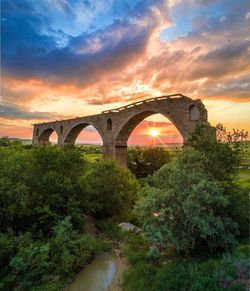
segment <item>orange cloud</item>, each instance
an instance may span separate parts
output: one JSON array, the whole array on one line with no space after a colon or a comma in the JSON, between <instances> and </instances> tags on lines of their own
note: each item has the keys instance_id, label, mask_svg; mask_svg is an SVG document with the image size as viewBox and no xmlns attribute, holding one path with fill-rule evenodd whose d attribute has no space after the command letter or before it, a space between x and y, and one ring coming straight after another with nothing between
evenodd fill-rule
<instances>
[{"instance_id":1,"label":"orange cloud","mask_svg":"<svg viewBox=\"0 0 250 291\"><path fill-rule=\"evenodd\" d=\"M155 9L146 9L138 19L133 15L129 22L118 22L108 27L107 31L91 34L87 40L84 34L74 39L70 44L70 49L56 50L49 54L45 64L39 63L39 70L35 70L34 75L14 73L7 68L3 75L1 105L5 110L1 117L1 128L0 135L31 137L32 133L31 123L47 120L59 119L100 113L101 111L150 97L156 97L164 94L179 93L195 98L201 98L208 109L209 120L213 126L221 121L230 131L233 127L244 128L250 132L250 118L249 114L250 102L250 63L249 18L244 16L247 10L241 5L232 5L231 12L238 11L233 20L227 15L205 30L204 27L210 19L195 19L192 23L192 30L185 35L169 41L160 39L159 34L163 29L175 23L170 20L169 11L166 2L162 1L160 6ZM145 121L134 130L129 142L134 143L142 143L150 138L145 130L152 125L149 121ZM167 124L158 122L154 126L160 129L162 140L180 140L180 136L176 130ZM86 131L86 140L100 142L93 132ZM184 3L182 0L172 1L170 7ZM32 58L27 66L29 70L33 68ZM197 5L198 1L191 1L193 5Z\"/></svg>"}]
</instances>

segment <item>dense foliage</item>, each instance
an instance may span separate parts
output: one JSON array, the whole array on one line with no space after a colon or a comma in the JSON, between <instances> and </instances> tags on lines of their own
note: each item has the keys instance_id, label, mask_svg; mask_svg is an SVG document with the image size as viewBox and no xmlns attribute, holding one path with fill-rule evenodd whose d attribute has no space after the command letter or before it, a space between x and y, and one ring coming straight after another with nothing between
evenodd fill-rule
<instances>
[{"instance_id":1,"label":"dense foliage","mask_svg":"<svg viewBox=\"0 0 250 291\"><path fill-rule=\"evenodd\" d=\"M170 161L170 156L169 152L165 149L164 148L156 147L142 148L137 146L133 148L129 148L128 155L128 167L134 175L138 178L144 178L150 175L151 175L162 166Z\"/></svg>"},{"instance_id":2,"label":"dense foliage","mask_svg":"<svg viewBox=\"0 0 250 291\"><path fill-rule=\"evenodd\" d=\"M205 157L205 165L206 173L214 178L224 190L224 195L229 201L227 209L227 215L233 218L239 224L240 236L244 238L249 237L249 222L248 208L250 196L249 193L249 188L244 189L239 183L238 180L239 170L243 167L250 167L246 165L246 148L247 144L244 142L248 136L248 132L235 130L231 133L226 131L223 125L219 124L214 128L208 127L205 125L198 125L190 136L189 145L201 152Z\"/></svg>"},{"instance_id":3,"label":"dense foliage","mask_svg":"<svg viewBox=\"0 0 250 291\"><path fill-rule=\"evenodd\" d=\"M147 242L140 236L131 235L126 240L125 254L130 264L130 268L126 269L123 275L123 289L126 291L178 291L183 290L202 291L206 290L221 291L227 290L236 291L245 291L249 276L249 244L243 244L236 248L233 253L229 254L220 255L216 258L211 258L211 253L208 257L200 258L187 257L189 258L176 257L168 253L163 261L152 261L148 255L147 248Z\"/></svg>"},{"instance_id":4,"label":"dense foliage","mask_svg":"<svg viewBox=\"0 0 250 291\"><path fill-rule=\"evenodd\" d=\"M243 142L248 134L243 131L235 131L230 135L220 124L215 130L202 125L196 127L189 140L190 147L175 153L175 158L171 160L172 154L164 149L156 148L143 149L135 148L129 151L129 168L137 178L143 178L143 188L138 192L138 183L129 171L120 167L113 161L100 161L100 147L83 146L60 149L54 146L35 148L22 145L5 137L0 139L0 290L62 290L70 277L87 263L96 252L107 247L107 239L118 240L126 245L124 251L130 265L123 275L123 286L125 290L151 290L155 291L172 290L245 290L242 284L249 279L248 248L243 245L235 253L220 255L217 251L231 250L237 243L236 239L249 237L249 189L242 187L238 179L238 169L249 170L244 157ZM117 227L121 220L129 220L143 228L142 235L125 234ZM90 214L97 218L96 225L102 234L94 238L86 232L85 217ZM208 260L204 256L216 256L221 258ZM131 212L135 203L135 211Z\"/></svg>"},{"instance_id":5,"label":"dense foliage","mask_svg":"<svg viewBox=\"0 0 250 291\"><path fill-rule=\"evenodd\" d=\"M0 226L1 230L5 230L10 227L14 230L21 231L30 228L37 232L41 231L46 234L48 234L52 226L59 220L67 216L71 216L73 225L81 224L82 220L81 209L85 210L84 205L80 203L86 198L85 192L78 180L79 173L84 173L85 163L80 153L75 149L70 149L60 150L55 147L46 147L28 150L21 147L9 147L5 148L0 148L0 157L1 161L0 176L0 203L1 207L0 212Z\"/></svg>"},{"instance_id":6,"label":"dense foliage","mask_svg":"<svg viewBox=\"0 0 250 291\"><path fill-rule=\"evenodd\" d=\"M237 244L236 238L249 238L249 188L243 188L238 175L242 168L249 172L249 164L245 160L245 140L247 136L247 132L235 130L228 134L222 125L212 128L200 124L191 135L189 141L190 148L186 148L173 160L158 170L153 176L147 179L148 184L141 191L141 197L136 205L136 212L140 217L142 221L144 240L135 237L127 243L125 253L131 265L123 274L123 284L124 290L147 290L151 291L174 290L247 290L249 275L249 244L241 245L232 253L225 253L221 260L221 251L230 249Z\"/></svg>"},{"instance_id":7,"label":"dense foliage","mask_svg":"<svg viewBox=\"0 0 250 291\"><path fill-rule=\"evenodd\" d=\"M49 286L54 286L58 291L64 284L66 279L79 269L84 266L91 257L94 251L97 251L104 246L101 242L92 238L86 234L81 234L75 229L74 229L69 216L57 222L51 230L51 235L47 238L40 236L38 239L35 234L28 230L22 233L15 234L12 232L0 233L0 253L2 269L0 276L0 290L11 290L17 287L27 290L33 290L33 288L41 287L41 290L50 290Z\"/></svg>"},{"instance_id":8,"label":"dense foliage","mask_svg":"<svg viewBox=\"0 0 250 291\"><path fill-rule=\"evenodd\" d=\"M160 269L156 276L154 281L153 290L157 291L166 290L171 290L175 291L184 290L200 291L207 290L219 291L228 290L242 291L246 290L242 283L248 279L249 265L248 257L245 255L240 255L235 254L231 255L224 255L223 260L220 261L211 259L204 262L193 262L182 260L173 262Z\"/></svg>"},{"instance_id":9,"label":"dense foliage","mask_svg":"<svg viewBox=\"0 0 250 291\"><path fill-rule=\"evenodd\" d=\"M125 214L131 211L138 192L138 184L129 171L117 165L114 161L110 160L98 162L83 178L82 183L86 192L91 199L91 200L95 202L95 207L93 208L95 215L102 218Z\"/></svg>"},{"instance_id":10,"label":"dense foliage","mask_svg":"<svg viewBox=\"0 0 250 291\"><path fill-rule=\"evenodd\" d=\"M2 136L4 137L0 137L0 147L15 146L21 146L22 144L21 140L19 139L12 138L12 139L6 136Z\"/></svg>"},{"instance_id":11,"label":"dense foliage","mask_svg":"<svg viewBox=\"0 0 250 291\"><path fill-rule=\"evenodd\" d=\"M18 144L10 142L0 148L0 158L1 162L0 175L0 290L12 290L17 287L23 290L58 290L62 289L67 279L86 264L93 254L106 246L106 241L101 237L93 238L88 234L83 232L85 214L96 214L103 213L108 216L124 214L132 207L137 189L137 182L127 170L120 167L111 161L100 161L90 166L84 158L80 149L75 147L60 149L53 146L27 149Z\"/></svg>"},{"instance_id":12,"label":"dense foliage","mask_svg":"<svg viewBox=\"0 0 250 291\"><path fill-rule=\"evenodd\" d=\"M223 195L223 188L208 175L206 174L205 165L205 157L199 152L191 148L187 148L179 155L178 159L162 167L153 177L153 186L145 186L142 190L142 194L143 198L139 201L136 208L142 219L144 228L148 238L152 241L156 241L167 245L169 243L173 245L179 251L187 252L200 246L205 246L211 250L218 248L229 248L236 244L235 237L237 228L237 224L224 214L225 208L229 203L228 199Z\"/></svg>"},{"instance_id":13,"label":"dense foliage","mask_svg":"<svg viewBox=\"0 0 250 291\"><path fill-rule=\"evenodd\" d=\"M213 176L217 180L221 182L232 182L237 176L238 169L242 162L244 158L244 145L243 141L247 138L248 134L247 132L234 130L234 133L227 132L223 125L219 124L214 128L203 124L196 126L194 131L191 134L189 139L188 144L199 151L204 154L206 158L206 162L205 164L207 172Z\"/></svg>"}]
</instances>

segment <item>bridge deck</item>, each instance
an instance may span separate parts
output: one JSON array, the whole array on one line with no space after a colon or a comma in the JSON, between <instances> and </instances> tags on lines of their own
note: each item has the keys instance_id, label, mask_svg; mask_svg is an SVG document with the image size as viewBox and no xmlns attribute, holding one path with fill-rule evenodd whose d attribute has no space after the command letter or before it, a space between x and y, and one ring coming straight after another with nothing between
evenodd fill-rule
<instances>
[{"instance_id":1,"label":"bridge deck","mask_svg":"<svg viewBox=\"0 0 250 291\"><path fill-rule=\"evenodd\" d=\"M195 127L198 123L205 123L209 125L207 121L207 112L203 104L200 99L192 99L181 94L171 94L142 100L123 106L113 109L104 111L99 114L92 115L35 124L33 131L33 146L50 144L49 138L54 130L57 134L57 144L60 148L66 145L74 144L81 131L88 125L92 125L100 135L103 142L103 150L105 158L116 159L122 165L126 166L127 160L127 145L129 137L136 126L144 119L152 114L157 113L161 114L170 120L181 134L184 143L188 140L189 134Z\"/></svg>"},{"instance_id":2,"label":"bridge deck","mask_svg":"<svg viewBox=\"0 0 250 291\"><path fill-rule=\"evenodd\" d=\"M115 113L117 113L130 108L143 104L153 102L159 100L169 99L172 98L176 97L183 98L190 98L180 93L176 93L178 94L163 95L163 96L149 98L144 100L139 101L123 106L113 109L102 111L101 115L102 114ZM46 122L32 124L33 126L36 125L46 125L53 124L59 122L63 122L72 121L80 119L87 117L91 117L89 116L83 116L81 117L77 117L61 120L57 120ZM94 116L96 115L92 115L90 116ZM101 114L96 114L99 115Z\"/></svg>"},{"instance_id":3,"label":"bridge deck","mask_svg":"<svg viewBox=\"0 0 250 291\"><path fill-rule=\"evenodd\" d=\"M123 106L113 109L102 111L103 114L114 112L119 112L126 109L131 108L135 106L150 102L156 101L158 100L162 100L171 98L176 97L188 98L188 97L183 95L179 93L177 94L165 95L157 97L154 97L143 100L136 102Z\"/></svg>"}]
</instances>

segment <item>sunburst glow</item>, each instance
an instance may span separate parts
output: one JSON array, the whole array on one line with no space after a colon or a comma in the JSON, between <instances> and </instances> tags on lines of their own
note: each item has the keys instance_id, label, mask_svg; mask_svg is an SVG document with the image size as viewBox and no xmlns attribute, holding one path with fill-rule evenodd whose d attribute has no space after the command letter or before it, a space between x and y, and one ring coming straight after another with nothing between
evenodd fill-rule
<instances>
[{"instance_id":1,"label":"sunburst glow","mask_svg":"<svg viewBox=\"0 0 250 291\"><path fill-rule=\"evenodd\" d=\"M153 137L157 137L159 134L158 130L156 129L150 129L149 134L150 135Z\"/></svg>"},{"instance_id":2,"label":"sunburst glow","mask_svg":"<svg viewBox=\"0 0 250 291\"><path fill-rule=\"evenodd\" d=\"M170 94L181 93L193 99L201 98L208 112L209 123L213 126L221 122L230 132L235 128L244 129L250 133L250 120L249 109L250 95L247 89L249 85L249 37L250 9L248 1L229 1L143 0L94 0L90 1L76 0L63 0L31 1L12 0L1 2L1 39L5 43L2 47L1 85L0 108L0 135L20 138L31 139L33 130L32 124L58 120L62 120L99 114L104 111L129 105L135 102ZM130 139L130 144L153 145L184 142L181 135L175 127L153 116L149 123L143 122ZM88 143L102 143L93 129L84 131L78 140ZM149 110L145 115L150 119L149 113L154 111ZM159 107L154 113L162 112ZM122 119L116 126L121 126ZM20 36L24 30L26 35ZM34 48L39 47L39 53ZM51 141L57 139L51 136ZM168 115L173 114L171 109Z\"/></svg>"}]
</instances>

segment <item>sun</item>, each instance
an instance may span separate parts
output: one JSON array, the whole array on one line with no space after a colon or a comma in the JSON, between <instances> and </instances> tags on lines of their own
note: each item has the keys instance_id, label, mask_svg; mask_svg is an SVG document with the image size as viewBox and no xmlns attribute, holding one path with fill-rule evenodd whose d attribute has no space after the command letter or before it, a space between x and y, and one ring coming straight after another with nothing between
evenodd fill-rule
<instances>
[{"instance_id":1,"label":"sun","mask_svg":"<svg viewBox=\"0 0 250 291\"><path fill-rule=\"evenodd\" d=\"M150 129L149 134L150 135L153 137L157 137L159 134L158 130L156 129Z\"/></svg>"}]
</instances>

